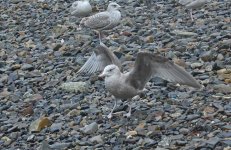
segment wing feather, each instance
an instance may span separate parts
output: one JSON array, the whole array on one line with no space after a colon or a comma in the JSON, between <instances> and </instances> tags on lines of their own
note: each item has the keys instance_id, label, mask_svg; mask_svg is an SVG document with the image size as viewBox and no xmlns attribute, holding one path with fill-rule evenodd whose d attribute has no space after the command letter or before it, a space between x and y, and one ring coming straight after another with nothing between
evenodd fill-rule
<instances>
[{"instance_id":1,"label":"wing feather","mask_svg":"<svg viewBox=\"0 0 231 150\"><path fill-rule=\"evenodd\" d=\"M161 56L158 56L154 54L146 52L140 52L137 57L134 68L130 72L126 81L127 82L134 87L138 89L142 90L147 82L154 76L157 76L164 79L172 82L190 86L197 88L200 88L201 86L193 77L192 75L191 75L182 68L179 66L175 64L170 60Z\"/></svg>"},{"instance_id":2,"label":"wing feather","mask_svg":"<svg viewBox=\"0 0 231 150\"><path fill-rule=\"evenodd\" d=\"M93 52L89 59L87 61L80 69L78 72L79 73L84 73L91 74L95 72L102 71L108 65L113 64L117 65L121 70L121 62L119 60L111 50L109 50L107 46L102 43L101 42Z\"/></svg>"},{"instance_id":3,"label":"wing feather","mask_svg":"<svg viewBox=\"0 0 231 150\"><path fill-rule=\"evenodd\" d=\"M107 12L102 12L100 13L99 13L89 17L85 22L85 26L86 26L93 29L100 29L105 27L109 25L110 23L110 14Z\"/></svg>"}]
</instances>

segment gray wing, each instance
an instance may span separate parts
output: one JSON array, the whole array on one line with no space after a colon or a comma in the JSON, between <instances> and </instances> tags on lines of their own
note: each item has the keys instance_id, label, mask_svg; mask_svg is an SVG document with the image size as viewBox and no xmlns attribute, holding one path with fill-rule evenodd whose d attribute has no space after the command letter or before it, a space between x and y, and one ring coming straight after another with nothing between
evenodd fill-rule
<instances>
[{"instance_id":1,"label":"gray wing","mask_svg":"<svg viewBox=\"0 0 231 150\"><path fill-rule=\"evenodd\" d=\"M195 0L179 0L179 3L182 5L186 5L194 1Z\"/></svg>"},{"instance_id":2,"label":"gray wing","mask_svg":"<svg viewBox=\"0 0 231 150\"><path fill-rule=\"evenodd\" d=\"M100 43L93 52L89 59L87 61L80 69L78 72L79 73L86 73L91 74L98 71L103 71L103 70L107 65L114 64L118 66L121 70L121 62L119 60L112 51L108 49L109 48L105 45L106 44Z\"/></svg>"},{"instance_id":3,"label":"gray wing","mask_svg":"<svg viewBox=\"0 0 231 150\"><path fill-rule=\"evenodd\" d=\"M161 56L157 56L153 54L146 52L140 52L137 57L134 68L130 72L126 81L127 82L131 85L137 89L138 89L142 90L147 82L149 81L151 77L156 76L172 82L190 86L197 88L200 88L201 86L193 77L192 75L191 75L182 68L166 58L165 58Z\"/></svg>"},{"instance_id":4,"label":"gray wing","mask_svg":"<svg viewBox=\"0 0 231 150\"><path fill-rule=\"evenodd\" d=\"M93 29L100 29L105 27L109 25L110 23L110 14L107 12L102 12L98 13L94 15L89 17L85 22L85 26L86 26Z\"/></svg>"},{"instance_id":5,"label":"gray wing","mask_svg":"<svg viewBox=\"0 0 231 150\"><path fill-rule=\"evenodd\" d=\"M198 0L194 1L186 5L187 9L188 8L194 9L199 8L206 4L208 1L209 0Z\"/></svg>"}]
</instances>

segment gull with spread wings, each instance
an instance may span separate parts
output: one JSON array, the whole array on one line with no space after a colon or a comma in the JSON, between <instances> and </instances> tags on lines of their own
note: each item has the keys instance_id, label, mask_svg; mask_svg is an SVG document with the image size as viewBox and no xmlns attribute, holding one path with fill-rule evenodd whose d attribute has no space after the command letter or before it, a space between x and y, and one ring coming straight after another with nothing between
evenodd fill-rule
<instances>
[{"instance_id":1,"label":"gull with spread wings","mask_svg":"<svg viewBox=\"0 0 231 150\"><path fill-rule=\"evenodd\" d=\"M182 68L174 63L174 62L164 57L156 55L157 54L146 52L139 52L136 59L134 66L130 72L124 73L121 72L121 63L114 53L107 48L102 42L97 47L93 52L93 53L87 61L77 73L87 73L91 74L92 73L103 70L102 74L98 77L105 77L105 85L107 90L116 98L124 100L125 99L131 99L135 96L139 94L143 89L146 84L151 78L156 76L162 78L171 82L178 83L182 85L187 85L196 88L200 88L201 86L191 75ZM117 104L117 100L116 100L113 108L107 118L111 118L114 110ZM131 106L129 106L129 112L125 116L129 117L131 114Z\"/></svg>"},{"instance_id":2,"label":"gull with spread wings","mask_svg":"<svg viewBox=\"0 0 231 150\"><path fill-rule=\"evenodd\" d=\"M152 77L156 76L162 78L171 82L178 83L182 85L187 85L196 88L200 88L201 86L191 75L182 68L174 63L170 60L164 57L156 55L152 53L146 52L139 52L134 65L130 72L124 73L120 71L119 67L114 64L109 65L105 67L104 71L98 77L105 77L105 86L108 91L116 98L121 99L131 99L135 96L139 94L144 88L146 84ZM111 118L114 110L117 104L116 100L113 108L107 118ZM131 117L131 106L129 106L129 112L124 116Z\"/></svg>"}]
</instances>

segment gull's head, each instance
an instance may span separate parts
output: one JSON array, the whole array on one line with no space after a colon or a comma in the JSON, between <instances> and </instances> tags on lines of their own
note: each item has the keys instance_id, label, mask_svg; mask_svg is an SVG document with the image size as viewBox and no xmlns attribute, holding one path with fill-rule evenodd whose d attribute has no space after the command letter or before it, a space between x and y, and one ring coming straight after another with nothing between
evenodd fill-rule
<instances>
[{"instance_id":1,"label":"gull's head","mask_svg":"<svg viewBox=\"0 0 231 150\"><path fill-rule=\"evenodd\" d=\"M117 74L120 73L120 69L118 68L119 67L113 64L111 65L109 65L105 67L103 71L99 76L99 77L104 78L102 77L106 77L106 78Z\"/></svg>"},{"instance_id":2,"label":"gull's head","mask_svg":"<svg viewBox=\"0 0 231 150\"><path fill-rule=\"evenodd\" d=\"M110 3L109 4L107 9L108 11L113 10L118 10L121 6L114 2L112 2Z\"/></svg>"}]
</instances>

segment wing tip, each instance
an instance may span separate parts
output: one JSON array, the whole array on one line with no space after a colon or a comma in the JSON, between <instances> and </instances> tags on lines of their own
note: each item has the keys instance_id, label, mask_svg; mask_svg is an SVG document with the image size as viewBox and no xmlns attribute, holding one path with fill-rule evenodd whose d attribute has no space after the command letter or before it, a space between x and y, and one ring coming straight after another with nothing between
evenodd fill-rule
<instances>
[{"instance_id":1,"label":"wing tip","mask_svg":"<svg viewBox=\"0 0 231 150\"><path fill-rule=\"evenodd\" d=\"M193 86L191 87L198 89L202 89L203 87L203 85L202 85L196 81L197 82L195 82L189 86Z\"/></svg>"},{"instance_id":2,"label":"wing tip","mask_svg":"<svg viewBox=\"0 0 231 150\"><path fill-rule=\"evenodd\" d=\"M77 73L79 76L79 74L84 75L87 73L83 70L85 69L80 68Z\"/></svg>"}]
</instances>

